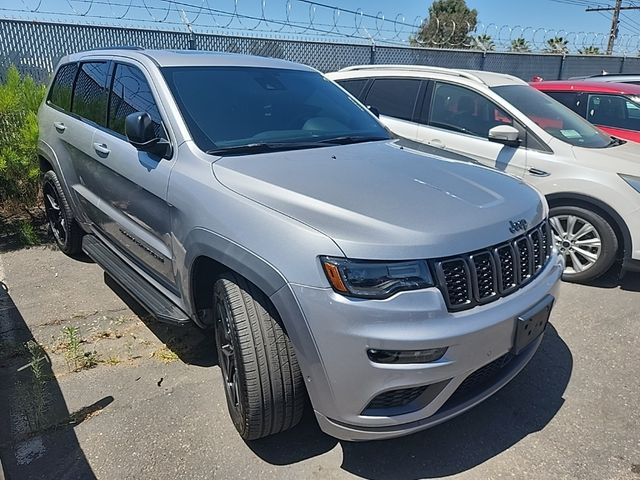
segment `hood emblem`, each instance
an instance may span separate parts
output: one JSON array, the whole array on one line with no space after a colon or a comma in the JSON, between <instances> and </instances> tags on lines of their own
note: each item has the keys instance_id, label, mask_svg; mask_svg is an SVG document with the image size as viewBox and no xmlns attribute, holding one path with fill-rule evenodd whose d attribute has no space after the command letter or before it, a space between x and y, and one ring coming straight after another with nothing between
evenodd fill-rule
<instances>
[{"instance_id":1,"label":"hood emblem","mask_svg":"<svg viewBox=\"0 0 640 480\"><path fill-rule=\"evenodd\" d=\"M526 231L528 224L526 220L524 219L519 219L521 220L511 221L509 223L509 231L513 234L520 231Z\"/></svg>"}]
</instances>

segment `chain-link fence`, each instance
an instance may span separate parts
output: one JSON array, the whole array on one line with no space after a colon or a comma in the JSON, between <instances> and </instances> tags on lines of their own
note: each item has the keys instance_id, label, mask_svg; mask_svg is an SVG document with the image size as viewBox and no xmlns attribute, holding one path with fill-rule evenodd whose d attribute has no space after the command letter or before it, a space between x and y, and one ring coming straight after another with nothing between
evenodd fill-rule
<instances>
[{"instance_id":1,"label":"chain-link fence","mask_svg":"<svg viewBox=\"0 0 640 480\"><path fill-rule=\"evenodd\" d=\"M68 53L104 47L131 45L157 49L193 49L231 52L281 58L306 64L326 72L358 64L414 64L485 70L511 74L526 80L538 75L549 80L597 74L604 70L610 73L640 73L640 58L632 57L563 55L524 53L478 52L480 51L381 46L363 43L347 43L256 38L238 36L90 25L53 23L0 19L0 78L12 63L22 72L29 74L38 81L47 81L59 58Z\"/></svg>"}]
</instances>

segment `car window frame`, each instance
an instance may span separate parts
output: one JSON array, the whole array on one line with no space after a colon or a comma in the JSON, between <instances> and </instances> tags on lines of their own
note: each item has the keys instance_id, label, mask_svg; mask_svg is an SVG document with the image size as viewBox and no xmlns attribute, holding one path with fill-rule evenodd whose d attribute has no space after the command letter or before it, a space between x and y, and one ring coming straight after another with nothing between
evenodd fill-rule
<instances>
[{"instance_id":1,"label":"car window frame","mask_svg":"<svg viewBox=\"0 0 640 480\"><path fill-rule=\"evenodd\" d=\"M518 148L522 148L547 154L553 154L555 153L548 144L544 141L515 115L511 110L496 103L496 101L485 94L468 86L463 84L441 79L430 79L431 85L428 90L428 94L424 96L424 101L422 114L424 114L424 106L428 105L426 112L428 121L424 124L421 116L420 125L428 128L432 128L459 135L463 135L470 138L492 142L488 139L478 135L474 135L457 132L430 124L434 96L433 94L436 83L441 83L464 88L483 97L510 116L514 123L514 127L524 134L524 139L522 143Z\"/></svg>"},{"instance_id":2,"label":"car window frame","mask_svg":"<svg viewBox=\"0 0 640 480\"><path fill-rule=\"evenodd\" d=\"M606 125L602 124L594 123L589 119L589 107L592 96L605 97L617 97L623 99L626 103L628 102L637 103L630 100L627 95L618 93L604 92L590 92L586 95L587 97L585 119L597 126L614 129L637 133L640 132L640 130L636 130L613 125Z\"/></svg>"},{"instance_id":3,"label":"car window frame","mask_svg":"<svg viewBox=\"0 0 640 480\"><path fill-rule=\"evenodd\" d=\"M126 61L130 59L113 59L110 71L109 85L108 88L109 92L107 102L107 114L106 112L107 126L99 128L106 133L108 133L115 137L128 142L128 138L124 135L110 128L109 127L111 104L111 95L113 91L113 86L118 65L126 65L131 68L135 68L140 71L148 86L161 119L161 124L166 135L165 140L169 141L174 148L175 143L172 139L172 135L166 119L167 117L163 109L162 103L158 101L158 95L154 84L146 73L146 69L141 65L134 62Z\"/></svg>"},{"instance_id":4,"label":"car window frame","mask_svg":"<svg viewBox=\"0 0 640 480\"><path fill-rule=\"evenodd\" d=\"M99 124L94 121L83 116L73 111L74 100L76 87L79 75L83 65L89 63L106 63L108 64L105 88L107 89L107 107L104 113L105 117L104 119L106 124L106 118L110 93L109 90L110 87L113 64L111 59L100 58L92 59L82 59L76 62L78 66L72 88L72 94L70 106L70 111L66 113L79 120L96 128L102 129L106 127Z\"/></svg>"},{"instance_id":5,"label":"car window frame","mask_svg":"<svg viewBox=\"0 0 640 480\"><path fill-rule=\"evenodd\" d=\"M73 96L75 88L75 84L80 68L79 69L80 63L76 61L69 61L71 62L62 63L59 65L53 77L51 84L47 93L46 101L46 105L68 115L71 115L71 111L73 104ZM56 79L61 70L66 67L71 65L75 65L76 69L75 74L73 80L71 84L71 94L69 106L69 111L52 102L51 99L53 88L55 84Z\"/></svg>"},{"instance_id":6,"label":"car window frame","mask_svg":"<svg viewBox=\"0 0 640 480\"><path fill-rule=\"evenodd\" d=\"M400 121L405 122L417 123L417 111L419 103L424 94L424 79L416 76L390 75L382 75L369 78L358 99L368 108L371 106L375 107L375 105L371 105L367 99L376 80L411 80L418 81L418 86L410 119L403 118L384 114L380 111L380 115ZM357 79L355 78L347 78L350 79Z\"/></svg>"}]
</instances>

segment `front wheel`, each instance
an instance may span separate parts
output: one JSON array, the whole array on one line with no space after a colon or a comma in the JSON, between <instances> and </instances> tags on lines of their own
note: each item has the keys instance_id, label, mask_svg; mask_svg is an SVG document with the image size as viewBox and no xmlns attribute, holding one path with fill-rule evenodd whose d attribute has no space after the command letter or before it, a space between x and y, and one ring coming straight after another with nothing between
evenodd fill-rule
<instances>
[{"instance_id":1,"label":"front wheel","mask_svg":"<svg viewBox=\"0 0 640 480\"><path fill-rule=\"evenodd\" d=\"M618 239L611 225L599 214L581 207L569 206L553 207L549 214L555 245L566 260L566 267L563 274L563 280L577 282L585 282L594 280L609 270L615 261L618 249Z\"/></svg>"},{"instance_id":2,"label":"front wheel","mask_svg":"<svg viewBox=\"0 0 640 480\"><path fill-rule=\"evenodd\" d=\"M286 430L296 425L302 416L305 397L305 389L302 376L290 341L282 326L277 313L267 297L254 285L238 275L227 273L220 277L214 285L214 304L215 332L218 361L221 369L229 412L235 427L244 440L253 440Z\"/></svg>"}]
</instances>

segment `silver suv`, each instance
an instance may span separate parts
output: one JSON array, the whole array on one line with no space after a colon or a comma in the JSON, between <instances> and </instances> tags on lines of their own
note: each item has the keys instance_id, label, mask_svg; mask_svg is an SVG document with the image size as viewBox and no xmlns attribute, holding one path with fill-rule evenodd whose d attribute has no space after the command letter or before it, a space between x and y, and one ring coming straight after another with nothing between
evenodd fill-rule
<instances>
[{"instance_id":1,"label":"silver suv","mask_svg":"<svg viewBox=\"0 0 640 480\"><path fill-rule=\"evenodd\" d=\"M564 264L552 247L545 201L539 194L516 179L481 166L439 157L393 140L371 112L312 68L278 60L226 54L119 49L84 52L63 58L39 113L41 161L46 212L60 249L71 255L81 249L159 320L179 324L191 322L214 331L230 416L243 439L254 439L286 430L299 422L307 394L323 431L342 439L359 440L399 436L428 427L460 414L498 390L524 367L538 348L553 304Z\"/></svg>"}]
</instances>

